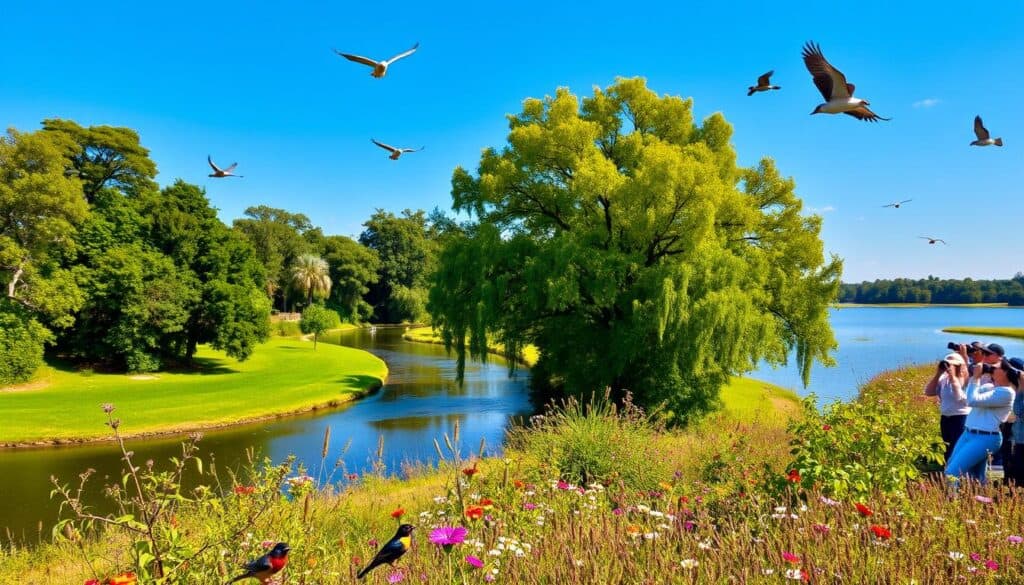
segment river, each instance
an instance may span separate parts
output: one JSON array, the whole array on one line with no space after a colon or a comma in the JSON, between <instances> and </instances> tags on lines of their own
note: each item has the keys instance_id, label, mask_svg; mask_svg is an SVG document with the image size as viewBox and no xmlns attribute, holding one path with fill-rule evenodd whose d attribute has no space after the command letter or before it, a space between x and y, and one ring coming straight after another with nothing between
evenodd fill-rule
<instances>
[{"instance_id":1,"label":"river","mask_svg":"<svg viewBox=\"0 0 1024 585\"><path fill-rule=\"evenodd\" d=\"M386 385L372 396L334 410L209 432L200 443L204 458L215 457L219 467L238 468L247 447L278 462L291 453L311 465L319 465L322 438L326 427L332 428L332 446L327 462L342 461L346 472L360 473L371 467L380 437L384 443L384 461L388 472L400 473L403 463L432 463L436 458L432 440L451 430L458 419L465 449L477 449L482 437L492 453L499 449L510 419L531 413L527 395L528 373L521 370L509 377L506 361L493 355L488 364L467 364L465 385L455 384L455 362L440 346L402 341L403 328L378 327L373 335L366 329L335 334L328 341L365 349L381 357L390 367ZM945 352L946 341L972 341L974 336L943 334L941 328L954 325L1024 327L1024 310L980 308L834 308L830 319L839 344L836 368L813 367L811 384L803 389L796 366L774 369L764 365L749 376L795 389L802 396L813 391L822 402L854 397L857 385L884 370L908 364L938 360ZM97 469L97 476L113 482L121 474L118 453L112 444L0 451L0 513L0 530L20 541L35 541L41 528L45 539L57 515L57 504L49 499L51 474L70 483L86 468ZM139 462L149 458L161 463L179 453L180 437L130 442ZM1024 340L998 339L1010 355L1024 355Z\"/></svg>"}]
</instances>

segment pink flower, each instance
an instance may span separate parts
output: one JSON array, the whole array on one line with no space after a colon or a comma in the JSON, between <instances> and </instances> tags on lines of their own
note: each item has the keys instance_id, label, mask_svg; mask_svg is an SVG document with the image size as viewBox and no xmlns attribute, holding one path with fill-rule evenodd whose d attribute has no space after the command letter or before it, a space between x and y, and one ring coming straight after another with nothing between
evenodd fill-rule
<instances>
[{"instance_id":1,"label":"pink flower","mask_svg":"<svg viewBox=\"0 0 1024 585\"><path fill-rule=\"evenodd\" d=\"M484 578L485 581L489 583L494 581L496 579L495 578L492 573L487 573Z\"/></svg>"},{"instance_id":2,"label":"pink flower","mask_svg":"<svg viewBox=\"0 0 1024 585\"><path fill-rule=\"evenodd\" d=\"M612 512L613 514L617 516L620 516L624 513L622 509L617 507L618 508L613 509Z\"/></svg>"},{"instance_id":3,"label":"pink flower","mask_svg":"<svg viewBox=\"0 0 1024 585\"><path fill-rule=\"evenodd\" d=\"M388 583L393 585L399 583L404 580L405 576L404 572L400 571L396 571L389 574L387 578Z\"/></svg>"},{"instance_id":4,"label":"pink flower","mask_svg":"<svg viewBox=\"0 0 1024 585\"><path fill-rule=\"evenodd\" d=\"M557 489L562 490L568 490L570 487L568 483L563 480L559 480L557 484Z\"/></svg>"},{"instance_id":5,"label":"pink flower","mask_svg":"<svg viewBox=\"0 0 1024 585\"><path fill-rule=\"evenodd\" d=\"M789 552L783 551L781 554L783 560L789 563L794 564L800 564L803 560L798 556Z\"/></svg>"},{"instance_id":6,"label":"pink flower","mask_svg":"<svg viewBox=\"0 0 1024 585\"><path fill-rule=\"evenodd\" d=\"M1007 541L1012 544L1020 544L1024 541L1024 537L1022 537L1018 535L1011 535L1007 537Z\"/></svg>"},{"instance_id":7,"label":"pink flower","mask_svg":"<svg viewBox=\"0 0 1024 585\"><path fill-rule=\"evenodd\" d=\"M829 533L830 529L828 525L818 523L813 525L813 529L816 533L824 535Z\"/></svg>"},{"instance_id":8,"label":"pink flower","mask_svg":"<svg viewBox=\"0 0 1024 585\"><path fill-rule=\"evenodd\" d=\"M993 499L990 497L985 496L981 495L977 495L973 498L977 501L981 503L988 504L992 503Z\"/></svg>"},{"instance_id":9,"label":"pink flower","mask_svg":"<svg viewBox=\"0 0 1024 585\"><path fill-rule=\"evenodd\" d=\"M984 564L985 567L991 571L995 571L998 570L999 566L998 562L994 561L995 560L988 559Z\"/></svg>"},{"instance_id":10,"label":"pink flower","mask_svg":"<svg viewBox=\"0 0 1024 585\"><path fill-rule=\"evenodd\" d=\"M980 561L982 557L979 553L973 553L973 552L969 554L970 559L974 562L976 562Z\"/></svg>"},{"instance_id":11,"label":"pink flower","mask_svg":"<svg viewBox=\"0 0 1024 585\"><path fill-rule=\"evenodd\" d=\"M523 509L527 511L531 511L536 509L537 505L533 503L528 502L523 504Z\"/></svg>"},{"instance_id":12,"label":"pink flower","mask_svg":"<svg viewBox=\"0 0 1024 585\"><path fill-rule=\"evenodd\" d=\"M449 547L456 544L460 544L464 541L468 531L466 528L460 526L456 527L439 527L431 532L429 538L430 542L437 545Z\"/></svg>"},{"instance_id":13,"label":"pink flower","mask_svg":"<svg viewBox=\"0 0 1024 585\"><path fill-rule=\"evenodd\" d=\"M840 502L836 500L834 500L825 496L820 496L819 500L826 505L831 506L836 506L840 504Z\"/></svg>"},{"instance_id":14,"label":"pink flower","mask_svg":"<svg viewBox=\"0 0 1024 585\"><path fill-rule=\"evenodd\" d=\"M483 568L484 564L482 560L472 555L467 555L465 559L467 563L476 568Z\"/></svg>"}]
</instances>

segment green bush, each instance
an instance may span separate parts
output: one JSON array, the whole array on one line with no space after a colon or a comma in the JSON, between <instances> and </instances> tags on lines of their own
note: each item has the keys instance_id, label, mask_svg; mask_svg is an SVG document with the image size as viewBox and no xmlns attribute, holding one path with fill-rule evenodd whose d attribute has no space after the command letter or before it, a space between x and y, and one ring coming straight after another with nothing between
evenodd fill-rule
<instances>
[{"instance_id":1,"label":"green bush","mask_svg":"<svg viewBox=\"0 0 1024 585\"><path fill-rule=\"evenodd\" d=\"M272 330L275 335L287 337L288 336L297 336L301 333L299 325L299 321L285 321L276 321L272 323Z\"/></svg>"},{"instance_id":2,"label":"green bush","mask_svg":"<svg viewBox=\"0 0 1024 585\"><path fill-rule=\"evenodd\" d=\"M656 438L663 430L661 423L633 404L628 396L623 406L618 407L605 397L593 398L585 404L571 398L548 409L546 414L533 417L531 427L519 427L510 432L509 444L533 457L554 467L563 479L584 485L619 480L629 489L655 490L672 472L664 457L655 452Z\"/></svg>"},{"instance_id":3,"label":"green bush","mask_svg":"<svg viewBox=\"0 0 1024 585\"><path fill-rule=\"evenodd\" d=\"M803 401L803 417L790 424L792 454L794 458L789 468L791 475L782 481L798 483L807 488L816 487L826 494L838 497L868 497L872 492L898 496L904 493L909 481L919 478L923 466L941 463L944 449L934 428L922 426L917 415L894 401L864 397L851 403L837 402L820 411L816 408L815 399L812 395Z\"/></svg>"},{"instance_id":4,"label":"green bush","mask_svg":"<svg viewBox=\"0 0 1024 585\"><path fill-rule=\"evenodd\" d=\"M44 344L51 339L51 333L36 320L17 307L5 301L0 303L0 386L26 382L43 363Z\"/></svg>"}]
</instances>

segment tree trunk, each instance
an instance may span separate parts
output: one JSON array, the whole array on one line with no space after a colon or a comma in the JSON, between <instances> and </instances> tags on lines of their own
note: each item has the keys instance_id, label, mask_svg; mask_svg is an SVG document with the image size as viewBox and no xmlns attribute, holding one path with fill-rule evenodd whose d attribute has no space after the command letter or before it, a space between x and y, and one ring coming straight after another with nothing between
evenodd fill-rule
<instances>
[{"instance_id":1,"label":"tree trunk","mask_svg":"<svg viewBox=\"0 0 1024 585\"><path fill-rule=\"evenodd\" d=\"M314 333L314 351L316 351L317 341L318 335L315 331Z\"/></svg>"}]
</instances>

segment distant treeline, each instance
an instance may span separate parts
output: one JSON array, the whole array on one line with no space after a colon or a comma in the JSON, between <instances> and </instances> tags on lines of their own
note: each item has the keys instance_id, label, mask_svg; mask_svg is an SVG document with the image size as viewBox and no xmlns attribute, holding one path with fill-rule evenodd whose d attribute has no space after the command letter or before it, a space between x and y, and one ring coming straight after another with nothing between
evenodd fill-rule
<instances>
[{"instance_id":1,"label":"distant treeline","mask_svg":"<svg viewBox=\"0 0 1024 585\"><path fill-rule=\"evenodd\" d=\"M878 280L856 284L842 283L839 294L839 301L845 303L879 304L884 303L919 303L942 304L977 303L1006 303L1017 306L1024 306L1024 273L1019 272L1011 279L1002 280L942 279L930 276L926 279L913 280L909 279Z\"/></svg>"}]
</instances>

